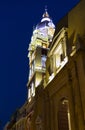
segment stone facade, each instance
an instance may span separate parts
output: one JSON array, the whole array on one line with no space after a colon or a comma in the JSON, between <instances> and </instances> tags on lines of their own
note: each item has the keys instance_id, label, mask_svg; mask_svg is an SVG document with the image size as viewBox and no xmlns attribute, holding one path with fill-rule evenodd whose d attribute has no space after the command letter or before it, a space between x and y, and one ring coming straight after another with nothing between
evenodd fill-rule
<instances>
[{"instance_id":1,"label":"stone facade","mask_svg":"<svg viewBox=\"0 0 85 130\"><path fill-rule=\"evenodd\" d=\"M60 20L56 27L52 42L49 49L47 56L46 65L46 74L42 80L41 84L38 85L35 90L35 95L30 102L28 100L26 103L20 110L23 116L23 110L25 110L25 113L23 118L21 118L17 119L20 116L17 116L16 120L16 121L11 124L12 120L10 122L8 130L19 130L19 127L14 129L13 126L20 122L22 120L23 120L21 124L22 124L23 128L20 128L20 130L68 130L85 130L85 13L84 15L85 9L85 0L81 0L67 15Z\"/></svg>"}]
</instances>

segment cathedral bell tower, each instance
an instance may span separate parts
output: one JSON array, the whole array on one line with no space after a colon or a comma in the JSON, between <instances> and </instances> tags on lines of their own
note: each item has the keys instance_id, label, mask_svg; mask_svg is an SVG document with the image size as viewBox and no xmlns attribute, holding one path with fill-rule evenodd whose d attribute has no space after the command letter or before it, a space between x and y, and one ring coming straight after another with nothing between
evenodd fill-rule
<instances>
[{"instance_id":1,"label":"cathedral bell tower","mask_svg":"<svg viewBox=\"0 0 85 130\"><path fill-rule=\"evenodd\" d=\"M35 95L35 91L36 87L40 84L44 77L46 69L46 64L45 64L47 56L47 51L48 53L49 46L51 43L52 39L55 29L55 27L47 11L47 9L45 9L45 11L40 22L41 23L38 23L33 31L32 38L31 36L31 41L29 45L28 52L29 50L28 54L29 62L29 74L27 86L28 88L28 100L31 101L32 97L36 96Z\"/></svg>"}]
</instances>

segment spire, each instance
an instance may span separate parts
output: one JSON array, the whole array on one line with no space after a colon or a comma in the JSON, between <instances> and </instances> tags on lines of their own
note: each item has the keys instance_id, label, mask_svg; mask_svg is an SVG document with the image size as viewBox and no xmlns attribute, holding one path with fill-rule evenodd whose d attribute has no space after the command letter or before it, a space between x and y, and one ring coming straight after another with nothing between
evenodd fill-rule
<instances>
[{"instance_id":1,"label":"spire","mask_svg":"<svg viewBox=\"0 0 85 130\"><path fill-rule=\"evenodd\" d=\"M48 19L49 17L49 15L47 11L47 6L45 6L45 13L43 14L43 18L47 17Z\"/></svg>"},{"instance_id":2,"label":"spire","mask_svg":"<svg viewBox=\"0 0 85 130\"><path fill-rule=\"evenodd\" d=\"M45 12L47 12L47 4L45 7Z\"/></svg>"}]
</instances>

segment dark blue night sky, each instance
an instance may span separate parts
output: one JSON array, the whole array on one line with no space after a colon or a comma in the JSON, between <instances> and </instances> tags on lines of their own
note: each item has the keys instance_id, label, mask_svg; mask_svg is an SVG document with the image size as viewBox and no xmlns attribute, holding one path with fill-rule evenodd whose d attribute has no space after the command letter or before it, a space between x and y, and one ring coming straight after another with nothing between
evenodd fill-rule
<instances>
[{"instance_id":1,"label":"dark blue night sky","mask_svg":"<svg viewBox=\"0 0 85 130\"><path fill-rule=\"evenodd\" d=\"M0 89L0 121L1 119L0 130L1 130L4 124L8 121L9 121L11 116L16 109L20 107L24 103L27 98L27 89L26 85L27 83L29 70L27 54L28 54L28 46L31 38L33 27L34 26L40 21L44 12L45 5L47 5L49 14L52 18L55 25L61 17L62 18L72 7L73 7L77 4L79 0L31 0L0 0Z\"/></svg>"}]
</instances>

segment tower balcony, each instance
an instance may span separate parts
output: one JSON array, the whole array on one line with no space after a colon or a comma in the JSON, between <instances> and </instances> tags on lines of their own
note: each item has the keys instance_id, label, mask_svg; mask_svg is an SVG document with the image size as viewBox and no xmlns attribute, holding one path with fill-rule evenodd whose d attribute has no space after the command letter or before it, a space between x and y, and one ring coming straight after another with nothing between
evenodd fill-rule
<instances>
[{"instance_id":1,"label":"tower balcony","mask_svg":"<svg viewBox=\"0 0 85 130\"><path fill-rule=\"evenodd\" d=\"M33 72L31 72L33 73L29 75L29 80L27 84L28 87L31 82L32 81L33 81L35 74L36 73L38 72L43 74L44 73L46 72L46 67L40 66L35 66L35 68Z\"/></svg>"},{"instance_id":2,"label":"tower balcony","mask_svg":"<svg viewBox=\"0 0 85 130\"><path fill-rule=\"evenodd\" d=\"M35 69L35 71L45 73L46 69L46 67L40 66L36 66Z\"/></svg>"}]
</instances>

